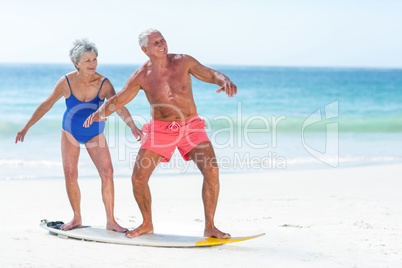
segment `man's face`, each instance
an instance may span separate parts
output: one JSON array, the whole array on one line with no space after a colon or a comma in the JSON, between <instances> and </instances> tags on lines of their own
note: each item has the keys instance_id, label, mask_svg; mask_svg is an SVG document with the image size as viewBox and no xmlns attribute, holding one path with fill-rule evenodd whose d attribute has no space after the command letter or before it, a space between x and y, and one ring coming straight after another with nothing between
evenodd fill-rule
<instances>
[{"instance_id":1,"label":"man's face","mask_svg":"<svg viewBox=\"0 0 402 268\"><path fill-rule=\"evenodd\" d=\"M163 36L159 33L151 33L148 37L148 43L146 48L143 47L143 51L150 57L152 56L159 57L164 57L167 55L168 51L168 47L166 42Z\"/></svg>"}]
</instances>

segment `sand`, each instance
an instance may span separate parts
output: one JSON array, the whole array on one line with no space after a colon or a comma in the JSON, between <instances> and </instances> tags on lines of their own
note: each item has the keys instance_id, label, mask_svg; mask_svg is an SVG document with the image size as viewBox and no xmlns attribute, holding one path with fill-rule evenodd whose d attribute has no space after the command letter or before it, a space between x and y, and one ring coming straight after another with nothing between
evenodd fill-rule
<instances>
[{"instance_id":1,"label":"sand","mask_svg":"<svg viewBox=\"0 0 402 268\"><path fill-rule=\"evenodd\" d=\"M234 244L204 248L156 248L98 243L58 238L39 227L41 219L69 221L72 215L65 190L64 181L60 179L27 180L13 181L0 180L0 212L1 217L0 240L0 267L402 267L402 181L400 177L402 165L370 166L336 169L285 171L247 174L221 174L221 193L216 216L216 225L234 236L239 236L266 233L264 237ZM196 175L178 175L174 176L156 176L151 179L151 189L153 197L153 211L155 232L188 235L202 235L204 222L201 198L201 177ZM80 179L83 221L85 225L105 226L105 216L100 193L100 179ZM115 216L124 227L133 228L141 223L141 217L131 191L130 177L115 179Z\"/></svg>"}]
</instances>

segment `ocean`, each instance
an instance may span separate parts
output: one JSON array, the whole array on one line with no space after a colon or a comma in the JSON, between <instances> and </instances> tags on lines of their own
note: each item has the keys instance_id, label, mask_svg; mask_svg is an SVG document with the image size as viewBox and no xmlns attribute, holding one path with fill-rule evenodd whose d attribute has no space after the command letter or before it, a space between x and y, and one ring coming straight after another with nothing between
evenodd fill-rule
<instances>
[{"instance_id":1,"label":"ocean","mask_svg":"<svg viewBox=\"0 0 402 268\"><path fill-rule=\"evenodd\" d=\"M233 98L228 98L224 93L216 94L217 86L193 79L193 90L199 116L206 120L207 132L214 146L221 173L245 173L304 169L341 168L353 166L398 163L402 162L402 69L329 68L236 66L209 66L229 76L238 88L238 94ZM63 178L60 145L61 124L65 106L64 98L60 99L46 115L29 130L23 143L15 144L15 136L28 120L39 104L48 97L60 77L73 70L72 64L0 64L0 180ZM124 123L116 115L112 115L107 122L105 131L112 157L116 177L130 178L134 161L140 146ZM139 67L135 65L109 65L99 64L97 71L110 79L117 92L121 90L131 73ZM183 161L177 151L169 163L159 165L155 172L157 176L172 176L198 172L193 163ZM150 120L150 107L142 90L135 99L126 106L139 127ZM82 147L79 164L79 177L84 178L98 177L97 172L84 147Z\"/></svg>"}]
</instances>

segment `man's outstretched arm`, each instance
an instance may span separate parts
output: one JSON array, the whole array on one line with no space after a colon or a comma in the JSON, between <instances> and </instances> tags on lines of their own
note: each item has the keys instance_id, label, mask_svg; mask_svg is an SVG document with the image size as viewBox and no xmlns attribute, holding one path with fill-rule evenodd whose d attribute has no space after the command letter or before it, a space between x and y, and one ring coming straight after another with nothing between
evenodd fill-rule
<instances>
[{"instance_id":1,"label":"man's outstretched arm","mask_svg":"<svg viewBox=\"0 0 402 268\"><path fill-rule=\"evenodd\" d=\"M123 107L132 100L133 100L138 93L140 89L140 85L135 83L135 76L133 75L128 81L122 90L118 93L113 96L109 99L95 112L88 117L84 123L84 127L89 127L93 122L98 121L106 121L107 119L106 117L110 115Z\"/></svg>"},{"instance_id":2,"label":"man's outstretched arm","mask_svg":"<svg viewBox=\"0 0 402 268\"><path fill-rule=\"evenodd\" d=\"M233 97L237 92L237 86L225 75L217 71L207 67L203 65L196 60L190 56L186 56L190 66L189 70L191 74L198 79L205 82L219 85L221 87L215 92L219 93L223 91L229 96L227 97Z\"/></svg>"}]
</instances>

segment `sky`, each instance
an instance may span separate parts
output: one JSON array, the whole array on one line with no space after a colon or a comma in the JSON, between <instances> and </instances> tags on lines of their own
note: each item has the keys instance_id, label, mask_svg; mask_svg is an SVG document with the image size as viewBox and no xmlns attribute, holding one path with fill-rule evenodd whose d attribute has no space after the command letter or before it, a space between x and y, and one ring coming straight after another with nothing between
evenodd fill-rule
<instances>
[{"instance_id":1,"label":"sky","mask_svg":"<svg viewBox=\"0 0 402 268\"><path fill-rule=\"evenodd\" d=\"M139 33L150 27L160 30L168 43L170 53L182 53L191 55L204 64L229 65L298 66L369 67L392 68L402 68L402 0L339 0L335 1L309 0L241 0L205 0L201 1L157 0L140 1L134 0L34 0L0 0L0 63L70 63L68 52L75 39L85 37L96 43L99 50L98 62L110 64L141 64L147 60L146 55L141 51L137 41Z\"/></svg>"}]
</instances>

